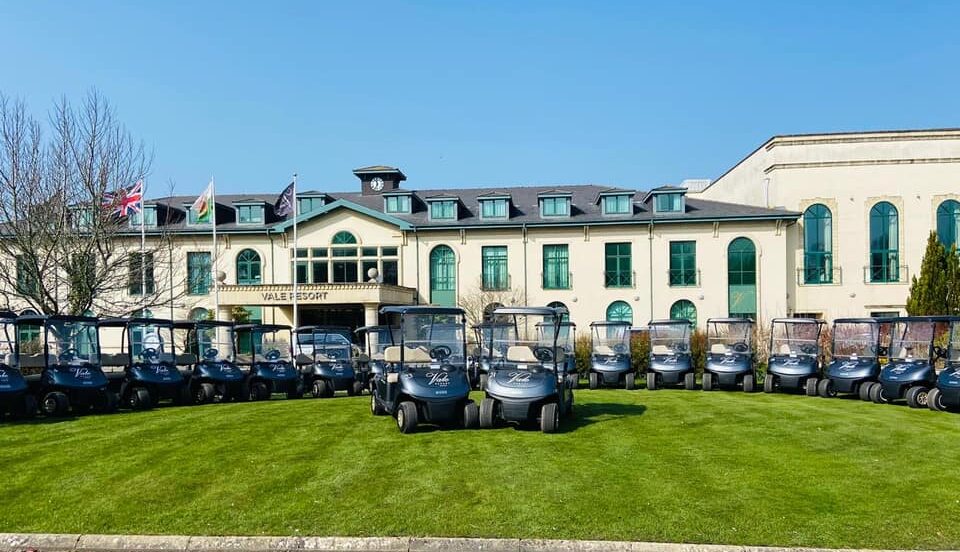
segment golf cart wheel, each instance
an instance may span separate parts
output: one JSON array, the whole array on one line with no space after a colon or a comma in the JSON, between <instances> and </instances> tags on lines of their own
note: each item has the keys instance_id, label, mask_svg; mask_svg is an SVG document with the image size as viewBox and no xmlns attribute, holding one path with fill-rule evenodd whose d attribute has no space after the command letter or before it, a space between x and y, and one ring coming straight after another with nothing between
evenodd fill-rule
<instances>
[{"instance_id":1,"label":"golf cart wheel","mask_svg":"<svg viewBox=\"0 0 960 552\"><path fill-rule=\"evenodd\" d=\"M755 390L755 378L753 374L745 374L742 382L743 388L744 393L753 393Z\"/></svg>"},{"instance_id":2,"label":"golf cart wheel","mask_svg":"<svg viewBox=\"0 0 960 552\"><path fill-rule=\"evenodd\" d=\"M70 401L65 393L54 391L44 395L41 405L42 413L47 416L64 416L68 413L70 406Z\"/></svg>"},{"instance_id":3,"label":"golf cart wheel","mask_svg":"<svg viewBox=\"0 0 960 552\"><path fill-rule=\"evenodd\" d=\"M381 406L377 399L375 394L371 394L370 408L372 415L377 416L382 416L387 413L385 409Z\"/></svg>"},{"instance_id":4,"label":"golf cart wheel","mask_svg":"<svg viewBox=\"0 0 960 552\"><path fill-rule=\"evenodd\" d=\"M269 389L265 383L261 382L255 382L249 386L249 399L252 401L259 401L269 399L270 394Z\"/></svg>"},{"instance_id":5,"label":"golf cart wheel","mask_svg":"<svg viewBox=\"0 0 960 552\"><path fill-rule=\"evenodd\" d=\"M552 402L543 405L541 409L541 418L540 423L542 433L553 433L559 428L559 409L557 404Z\"/></svg>"},{"instance_id":6,"label":"golf cart wheel","mask_svg":"<svg viewBox=\"0 0 960 552\"><path fill-rule=\"evenodd\" d=\"M479 390L483 390L486 388L489 377L489 375L487 374L481 374L479 377Z\"/></svg>"},{"instance_id":7,"label":"golf cart wheel","mask_svg":"<svg viewBox=\"0 0 960 552\"><path fill-rule=\"evenodd\" d=\"M591 372L588 377L589 383L589 389L594 390L598 389L599 385L598 378L598 374Z\"/></svg>"},{"instance_id":8,"label":"golf cart wheel","mask_svg":"<svg viewBox=\"0 0 960 552\"><path fill-rule=\"evenodd\" d=\"M862 382L859 386L858 392L859 398L863 401L870 401L870 392L872 388L877 383L873 382Z\"/></svg>"},{"instance_id":9,"label":"golf cart wheel","mask_svg":"<svg viewBox=\"0 0 960 552\"><path fill-rule=\"evenodd\" d=\"M299 399L303 397L304 393L303 385L301 381L297 380L295 384L287 391L286 396L287 399Z\"/></svg>"},{"instance_id":10,"label":"golf cart wheel","mask_svg":"<svg viewBox=\"0 0 960 552\"><path fill-rule=\"evenodd\" d=\"M811 377L806 380L805 385L805 391L806 395L812 397L817 396L817 392L819 380L815 377Z\"/></svg>"},{"instance_id":11,"label":"golf cart wheel","mask_svg":"<svg viewBox=\"0 0 960 552\"><path fill-rule=\"evenodd\" d=\"M108 413L115 412L119 406L119 397L115 392L105 390L100 392L95 396L93 405L96 411L103 413Z\"/></svg>"},{"instance_id":12,"label":"golf cart wheel","mask_svg":"<svg viewBox=\"0 0 960 552\"><path fill-rule=\"evenodd\" d=\"M771 374L767 373L764 377L764 393L774 393L776 385L775 384L775 376Z\"/></svg>"},{"instance_id":13,"label":"golf cart wheel","mask_svg":"<svg viewBox=\"0 0 960 552\"><path fill-rule=\"evenodd\" d=\"M405 401L400 403L397 413L397 426L401 433L408 434L414 432L417 426L418 420L418 416L416 406L413 402Z\"/></svg>"},{"instance_id":14,"label":"golf cart wheel","mask_svg":"<svg viewBox=\"0 0 960 552\"><path fill-rule=\"evenodd\" d=\"M578 389L579 387L579 373L577 372L573 372L570 376L570 388L573 389Z\"/></svg>"},{"instance_id":15,"label":"golf cart wheel","mask_svg":"<svg viewBox=\"0 0 960 552\"><path fill-rule=\"evenodd\" d=\"M364 387L363 383L360 381L354 381L352 385L352 391L351 395L362 395Z\"/></svg>"},{"instance_id":16,"label":"golf cart wheel","mask_svg":"<svg viewBox=\"0 0 960 552\"><path fill-rule=\"evenodd\" d=\"M942 394L939 388L932 388L927 395L927 405L929 409L936 411L947 411L946 406L943 402Z\"/></svg>"},{"instance_id":17,"label":"golf cart wheel","mask_svg":"<svg viewBox=\"0 0 960 552\"><path fill-rule=\"evenodd\" d=\"M479 406L471 400L465 404L463 414L463 427L466 429L475 429L479 428Z\"/></svg>"},{"instance_id":18,"label":"golf cart wheel","mask_svg":"<svg viewBox=\"0 0 960 552\"><path fill-rule=\"evenodd\" d=\"M713 374L708 372L704 372L702 378L702 391L711 391L714 389L713 384Z\"/></svg>"},{"instance_id":19,"label":"golf cart wheel","mask_svg":"<svg viewBox=\"0 0 960 552\"><path fill-rule=\"evenodd\" d=\"M314 398L322 398L326 397L328 393L328 389L329 385L325 380L321 379L317 379L312 383L311 393Z\"/></svg>"},{"instance_id":20,"label":"golf cart wheel","mask_svg":"<svg viewBox=\"0 0 960 552\"><path fill-rule=\"evenodd\" d=\"M684 386L686 390L696 390L695 375L693 372L690 372L685 375L684 380Z\"/></svg>"},{"instance_id":21,"label":"golf cart wheel","mask_svg":"<svg viewBox=\"0 0 960 552\"><path fill-rule=\"evenodd\" d=\"M634 390L636 387L635 378L635 374L631 372L625 375L625 388L628 390Z\"/></svg>"},{"instance_id":22,"label":"golf cart wheel","mask_svg":"<svg viewBox=\"0 0 960 552\"><path fill-rule=\"evenodd\" d=\"M888 403L889 399L885 395L881 384L875 383L870 390L870 400L875 403L880 404Z\"/></svg>"},{"instance_id":23,"label":"golf cart wheel","mask_svg":"<svg viewBox=\"0 0 960 552\"><path fill-rule=\"evenodd\" d=\"M817 392L819 396L825 398L829 398L836 397L837 393L836 389L830 379L822 379L818 385Z\"/></svg>"},{"instance_id":24,"label":"golf cart wheel","mask_svg":"<svg viewBox=\"0 0 960 552\"><path fill-rule=\"evenodd\" d=\"M484 398L481 402L479 409L479 426L483 429L488 429L494 427L494 420L495 400L491 398Z\"/></svg>"},{"instance_id":25,"label":"golf cart wheel","mask_svg":"<svg viewBox=\"0 0 960 552\"><path fill-rule=\"evenodd\" d=\"M142 410L149 409L152 403L149 391L145 388L141 387L136 387L129 392L126 403L127 407L133 410Z\"/></svg>"},{"instance_id":26,"label":"golf cart wheel","mask_svg":"<svg viewBox=\"0 0 960 552\"><path fill-rule=\"evenodd\" d=\"M646 378L646 386L648 390L653 391L657 389L657 376L655 372L648 372Z\"/></svg>"},{"instance_id":27,"label":"golf cart wheel","mask_svg":"<svg viewBox=\"0 0 960 552\"><path fill-rule=\"evenodd\" d=\"M210 383L202 383L197 386L194 396L196 404L204 404L212 402L216 393L216 389L214 385Z\"/></svg>"},{"instance_id":28,"label":"golf cart wheel","mask_svg":"<svg viewBox=\"0 0 960 552\"><path fill-rule=\"evenodd\" d=\"M906 402L912 408L926 408L928 403L928 398L929 388L921 386L910 387L905 396Z\"/></svg>"}]
</instances>

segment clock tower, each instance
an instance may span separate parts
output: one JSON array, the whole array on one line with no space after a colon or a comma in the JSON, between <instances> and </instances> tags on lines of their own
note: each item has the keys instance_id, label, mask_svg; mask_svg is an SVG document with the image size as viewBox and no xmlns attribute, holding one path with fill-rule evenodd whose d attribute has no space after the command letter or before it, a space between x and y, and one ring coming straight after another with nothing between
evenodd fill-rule
<instances>
[{"instance_id":1,"label":"clock tower","mask_svg":"<svg viewBox=\"0 0 960 552\"><path fill-rule=\"evenodd\" d=\"M361 193L364 195L375 195L394 190L399 189L400 182L405 181L406 177L400 169L387 166L371 166L356 169L352 172L360 179L361 185Z\"/></svg>"}]
</instances>

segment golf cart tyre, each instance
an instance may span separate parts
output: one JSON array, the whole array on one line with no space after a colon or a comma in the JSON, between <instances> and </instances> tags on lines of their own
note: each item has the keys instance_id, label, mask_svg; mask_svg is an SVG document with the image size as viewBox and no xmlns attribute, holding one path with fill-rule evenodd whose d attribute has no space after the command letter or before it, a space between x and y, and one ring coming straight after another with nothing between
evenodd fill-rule
<instances>
[{"instance_id":1,"label":"golf cart tyre","mask_svg":"<svg viewBox=\"0 0 960 552\"><path fill-rule=\"evenodd\" d=\"M479 426L483 429L488 429L494 427L494 413L496 402L493 398L485 398L480 402L479 413Z\"/></svg>"},{"instance_id":2,"label":"golf cart tyre","mask_svg":"<svg viewBox=\"0 0 960 552\"><path fill-rule=\"evenodd\" d=\"M62 392L54 391L46 394L43 398L41 405L43 414L47 416L64 416L68 413L70 406L70 402L68 396Z\"/></svg>"},{"instance_id":3,"label":"golf cart tyre","mask_svg":"<svg viewBox=\"0 0 960 552\"><path fill-rule=\"evenodd\" d=\"M216 387L211 383L202 383L197 387L196 396L196 404L205 404L213 401L216 393Z\"/></svg>"},{"instance_id":4,"label":"golf cart tyre","mask_svg":"<svg viewBox=\"0 0 960 552\"><path fill-rule=\"evenodd\" d=\"M130 391L127 402L127 405L133 410L144 410L148 409L153 405L149 391L143 387L136 387Z\"/></svg>"},{"instance_id":5,"label":"golf cart tyre","mask_svg":"<svg viewBox=\"0 0 960 552\"><path fill-rule=\"evenodd\" d=\"M318 379L313 382L312 387L312 394L314 398L323 398L327 396L328 392L328 385L326 381L322 379Z\"/></svg>"},{"instance_id":6,"label":"golf cart tyre","mask_svg":"<svg viewBox=\"0 0 960 552\"><path fill-rule=\"evenodd\" d=\"M544 404L541 408L541 418L540 423L542 433L554 433L558 429L559 423L559 413L557 403L551 402Z\"/></svg>"},{"instance_id":7,"label":"golf cart tyre","mask_svg":"<svg viewBox=\"0 0 960 552\"><path fill-rule=\"evenodd\" d=\"M753 374L745 374L742 381L743 389L744 393L754 393L756 385L755 382L755 378Z\"/></svg>"},{"instance_id":8,"label":"golf cart tyre","mask_svg":"<svg viewBox=\"0 0 960 552\"><path fill-rule=\"evenodd\" d=\"M834 386L832 382L829 378L825 378L818 383L817 392L820 397L824 398L828 398L835 397L837 393Z\"/></svg>"},{"instance_id":9,"label":"golf cart tyre","mask_svg":"<svg viewBox=\"0 0 960 552\"><path fill-rule=\"evenodd\" d=\"M929 391L928 388L921 386L913 386L906 392L905 397L907 405L912 408L923 408L927 406L928 402L928 395Z\"/></svg>"},{"instance_id":10,"label":"golf cart tyre","mask_svg":"<svg viewBox=\"0 0 960 552\"><path fill-rule=\"evenodd\" d=\"M764 393L773 393L775 390L775 376L771 374L767 373L764 377Z\"/></svg>"},{"instance_id":11,"label":"golf cart tyre","mask_svg":"<svg viewBox=\"0 0 960 552\"><path fill-rule=\"evenodd\" d=\"M646 379L646 386L648 390L653 391L657 389L656 372L648 372Z\"/></svg>"},{"instance_id":12,"label":"golf cart tyre","mask_svg":"<svg viewBox=\"0 0 960 552\"><path fill-rule=\"evenodd\" d=\"M488 374L481 374L479 377L479 390L484 390L486 387L488 379Z\"/></svg>"},{"instance_id":13,"label":"golf cart tyre","mask_svg":"<svg viewBox=\"0 0 960 552\"><path fill-rule=\"evenodd\" d=\"M269 389L265 383L261 382L256 382L250 385L250 400L257 401L267 400L270 396Z\"/></svg>"},{"instance_id":14,"label":"golf cart tyre","mask_svg":"<svg viewBox=\"0 0 960 552\"><path fill-rule=\"evenodd\" d=\"M96 410L105 413L111 413L116 411L119 406L119 397L116 393L106 390L97 394L95 401ZM148 396L148 404L147 408L149 408L149 393Z\"/></svg>"},{"instance_id":15,"label":"golf cart tyre","mask_svg":"<svg viewBox=\"0 0 960 552\"><path fill-rule=\"evenodd\" d=\"M471 400L466 403L464 407L463 418L463 427L466 429L475 429L479 428L479 406Z\"/></svg>"},{"instance_id":16,"label":"golf cart tyre","mask_svg":"<svg viewBox=\"0 0 960 552\"><path fill-rule=\"evenodd\" d=\"M595 372L591 372L588 377L589 383L589 389L594 390L598 389L599 385L598 376Z\"/></svg>"},{"instance_id":17,"label":"golf cart tyre","mask_svg":"<svg viewBox=\"0 0 960 552\"><path fill-rule=\"evenodd\" d=\"M858 394L861 400L866 402L871 400L870 393L872 388L877 382L864 382L859 385Z\"/></svg>"},{"instance_id":18,"label":"golf cart tyre","mask_svg":"<svg viewBox=\"0 0 960 552\"><path fill-rule=\"evenodd\" d=\"M693 372L690 372L685 375L684 380L684 386L686 390L696 390L695 375Z\"/></svg>"},{"instance_id":19,"label":"golf cart tyre","mask_svg":"<svg viewBox=\"0 0 960 552\"><path fill-rule=\"evenodd\" d=\"M884 396L883 392L882 387L879 383L875 383L870 390L870 400L877 404L884 404L890 401Z\"/></svg>"},{"instance_id":20,"label":"golf cart tyre","mask_svg":"<svg viewBox=\"0 0 960 552\"><path fill-rule=\"evenodd\" d=\"M946 406L943 402L941 390L935 387L928 392L927 399L927 407L932 410L937 411L946 411Z\"/></svg>"},{"instance_id":21,"label":"golf cart tyre","mask_svg":"<svg viewBox=\"0 0 960 552\"><path fill-rule=\"evenodd\" d=\"M702 391L712 391L713 389L712 373L708 372L704 372L702 379Z\"/></svg>"},{"instance_id":22,"label":"golf cart tyre","mask_svg":"<svg viewBox=\"0 0 960 552\"><path fill-rule=\"evenodd\" d=\"M625 375L625 390L633 390L636 388L636 384L635 379L636 375L632 372Z\"/></svg>"},{"instance_id":23,"label":"golf cart tyre","mask_svg":"<svg viewBox=\"0 0 960 552\"><path fill-rule=\"evenodd\" d=\"M352 387L352 395L363 395L364 386L361 381L354 381Z\"/></svg>"},{"instance_id":24,"label":"golf cart tyre","mask_svg":"<svg viewBox=\"0 0 960 552\"><path fill-rule=\"evenodd\" d=\"M372 415L377 416L382 416L387 413L385 409L381 406L377 399L375 394L371 394L370 407Z\"/></svg>"},{"instance_id":25,"label":"golf cart tyre","mask_svg":"<svg viewBox=\"0 0 960 552\"><path fill-rule=\"evenodd\" d=\"M812 397L817 396L817 393L819 381L817 377L809 377L805 382L805 391L806 395Z\"/></svg>"},{"instance_id":26,"label":"golf cart tyre","mask_svg":"<svg viewBox=\"0 0 960 552\"><path fill-rule=\"evenodd\" d=\"M416 404L410 401L401 402L397 411L397 425L401 433L408 434L414 432L418 424L418 417Z\"/></svg>"}]
</instances>

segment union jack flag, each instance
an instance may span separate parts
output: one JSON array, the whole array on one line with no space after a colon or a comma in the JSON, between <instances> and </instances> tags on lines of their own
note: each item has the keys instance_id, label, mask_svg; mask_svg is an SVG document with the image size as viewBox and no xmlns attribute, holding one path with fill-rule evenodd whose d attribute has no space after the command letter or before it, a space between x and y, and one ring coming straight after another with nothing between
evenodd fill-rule
<instances>
[{"instance_id":1,"label":"union jack flag","mask_svg":"<svg viewBox=\"0 0 960 552\"><path fill-rule=\"evenodd\" d=\"M104 206L110 208L114 214L125 217L140 212L142 208L143 192L143 180L138 180L135 184L129 187L122 187L113 192L105 192L103 200Z\"/></svg>"}]
</instances>

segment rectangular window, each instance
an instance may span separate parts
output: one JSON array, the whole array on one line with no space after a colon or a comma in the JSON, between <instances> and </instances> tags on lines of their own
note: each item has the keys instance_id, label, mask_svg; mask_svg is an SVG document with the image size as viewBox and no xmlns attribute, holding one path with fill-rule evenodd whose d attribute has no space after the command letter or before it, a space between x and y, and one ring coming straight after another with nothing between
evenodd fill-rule
<instances>
[{"instance_id":1,"label":"rectangular window","mask_svg":"<svg viewBox=\"0 0 960 552\"><path fill-rule=\"evenodd\" d=\"M696 261L696 243L693 241L677 241L675 242L670 242L670 258L669 281L670 286L697 286Z\"/></svg>"},{"instance_id":2,"label":"rectangular window","mask_svg":"<svg viewBox=\"0 0 960 552\"><path fill-rule=\"evenodd\" d=\"M376 257L378 254L378 248L374 247L365 247L361 249L362 256L367 257Z\"/></svg>"},{"instance_id":3,"label":"rectangular window","mask_svg":"<svg viewBox=\"0 0 960 552\"><path fill-rule=\"evenodd\" d=\"M356 261L333 261L333 283L358 283L358 265Z\"/></svg>"},{"instance_id":4,"label":"rectangular window","mask_svg":"<svg viewBox=\"0 0 960 552\"><path fill-rule=\"evenodd\" d=\"M668 193L666 194L659 194L655 196L655 211L659 213L664 213L681 212L683 208L682 206L683 198L681 193Z\"/></svg>"},{"instance_id":5,"label":"rectangular window","mask_svg":"<svg viewBox=\"0 0 960 552\"><path fill-rule=\"evenodd\" d=\"M601 201L602 205L602 211L604 215L612 215L629 214L632 212L631 197L628 195L613 195L602 197Z\"/></svg>"},{"instance_id":6,"label":"rectangular window","mask_svg":"<svg viewBox=\"0 0 960 552\"><path fill-rule=\"evenodd\" d=\"M309 283L309 263L305 261L297 261L295 266L296 276L296 282L299 284L305 284Z\"/></svg>"},{"instance_id":7,"label":"rectangular window","mask_svg":"<svg viewBox=\"0 0 960 552\"><path fill-rule=\"evenodd\" d=\"M399 285L399 281L398 262L395 260L382 260L383 269L382 274L384 284Z\"/></svg>"},{"instance_id":8,"label":"rectangular window","mask_svg":"<svg viewBox=\"0 0 960 552\"><path fill-rule=\"evenodd\" d=\"M322 258L327 256L327 249L325 248L312 248L311 250L311 254L314 258L318 257Z\"/></svg>"},{"instance_id":9,"label":"rectangular window","mask_svg":"<svg viewBox=\"0 0 960 552\"><path fill-rule=\"evenodd\" d=\"M157 227L157 210L155 206L146 206L141 212L133 213L128 218L130 227L139 228L141 223L141 217L143 217L145 227Z\"/></svg>"},{"instance_id":10,"label":"rectangular window","mask_svg":"<svg viewBox=\"0 0 960 552\"><path fill-rule=\"evenodd\" d=\"M894 318L900 316L900 311L874 311L870 313L870 317L875 318Z\"/></svg>"},{"instance_id":11,"label":"rectangular window","mask_svg":"<svg viewBox=\"0 0 960 552\"><path fill-rule=\"evenodd\" d=\"M77 229L88 229L92 227L94 222L94 211L87 208L73 208L71 214L73 227Z\"/></svg>"},{"instance_id":12,"label":"rectangular window","mask_svg":"<svg viewBox=\"0 0 960 552\"><path fill-rule=\"evenodd\" d=\"M482 262L482 284L484 290L505 290L509 288L509 283L507 261L507 246L485 246L481 248Z\"/></svg>"},{"instance_id":13,"label":"rectangular window","mask_svg":"<svg viewBox=\"0 0 960 552\"><path fill-rule=\"evenodd\" d=\"M128 256L128 290L130 295L139 295L155 293L154 266L153 253L146 253L142 255L139 253L133 253ZM145 286L143 278L144 273L146 277Z\"/></svg>"},{"instance_id":14,"label":"rectangular window","mask_svg":"<svg viewBox=\"0 0 960 552\"><path fill-rule=\"evenodd\" d=\"M324 205L323 199L319 197L302 197L298 199L298 214L308 213Z\"/></svg>"},{"instance_id":15,"label":"rectangular window","mask_svg":"<svg viewBox=\"0 0 960 552\"><path fill-rule=\"evenodd\" d=\"M381 251L383 256L397 256L398 252L398 248L396 247L383 247Z\"/></svg>"},{"instance_id":16,"label":"rectangular window","mask_svg":"<svg viewBox=\"0 0 960 552\"><path fill-rule=\"evenodd\" d=\"M570 198L566 197L547 197L540 200L541 212L541 216L546 217L552 217L569 216L570 212Z\"/></svg>"},{"instance_id":17,"label":"rectangular window","mask_svg":"<svg viewBox=\"0 0 960 552\"><path fill-rule=\"evenodd\" d=\"M360 275L363 282L367 282L369 280L369 276L368 276L370 269L375 269L379 272L378 266L378 262L375 260L362 260L361 263L361 271Z\"/></svg>"},{"instance_id":18,"label":"rectangular window","mask_svg":"<svg viewBox=\"0 0 960 552\"><path fill-rule=\"evenodd\" d=\"M211 254L208 252L187 252L188 294L193 295L208 295L211 287Z\"/></svg>"},{"instance_id":19,"label":"rectangular window","mask_svg":"<svg viewBox=\"0 0 960 552\"><path fill-rule=\"evenodd\" d=\"M322 261L312 261L312 283L317 284L323 284L328 283L328 262L324 260Z\"/></svg>"},{"instance_id":20,"label":"rectangular window","mask_svg":"<svg viewBox=\"0 0 960 552\"><path fill-rule=\"evenodd\" d=\"M457 205L455 200L445 200L443 201L434 201L430 203L430 218L433 220L455 220L457 217Z\"/></svg>"},{"instance_id":21,"label":"rectangular window","mask_svg":"<svg viewBox=\"0 0 960 552\"><path fill-rule=\"evenodd\" d=\"M237 207L238 217L238 224L262 224L264 221L264 207L260 205L242 205Z\"/></svg>"},{"instance_id":22,"label":"rectangular window","mask_svg":"<svg viewBox=\"0 0 960 552\"><path fill-rule=\"evenodd\" d=\"M205 225L210 224L210 220L212 220L212 214L208 216L206 221L202 222L198 221L197 214L190 206L187 206L187 221L188 225Z\"/></svg>"},{"instance_id":23,"label":"rectangular window","mask_svg":"<svg viewBox=\"0 0 960 552\"><path fill-rule=\"evenodd\" d=\"M411 213L411 199L409 195L400 195L398 196L388 196L385 198L386 206L386 213Z\"/></svg>"},{"instance_id":24,"label":"rectangular window","mask_svg":"<svg viewBox=\"0 0 960 552\"><path fill-rule=\"evenodd\" d=\"M633 283L632 272L631 243L609 243L605 245L605 283L606 287L630 287Z\"/></svg>"},{"instance_id":25,"label":"rectangular window","mask_svg":"<svg viewBox=\"0 0 960 552\"><path fill-rule=\"evenodd\" d=\"M508 199L486 199L481 201L481 218L487 219L500 218L507 218L508 214Z\"/></svg>"},{"instance_id":26,"label":"rectangular window","mask_svg":"<svg viewBox=\"0 0 960 552\"><path fill-rule=\"evenodd\" d=\"M37 293L39 289L38 284L39 284L36 271L26 258L19 255L16 259L17 292L23 295L33 295Z\"/></svg>"},{"instance_id":27,"label":"rectangular window","mask_svg":"<svg viewBox=\"0 0 960 552\"><path fill-rule=\"evenodd\" d=\"M569 256L568 245L564 244L558 245L543 245L543 263L542 286L545 289L570 289Z\"/></svg>"}]
</instances>

